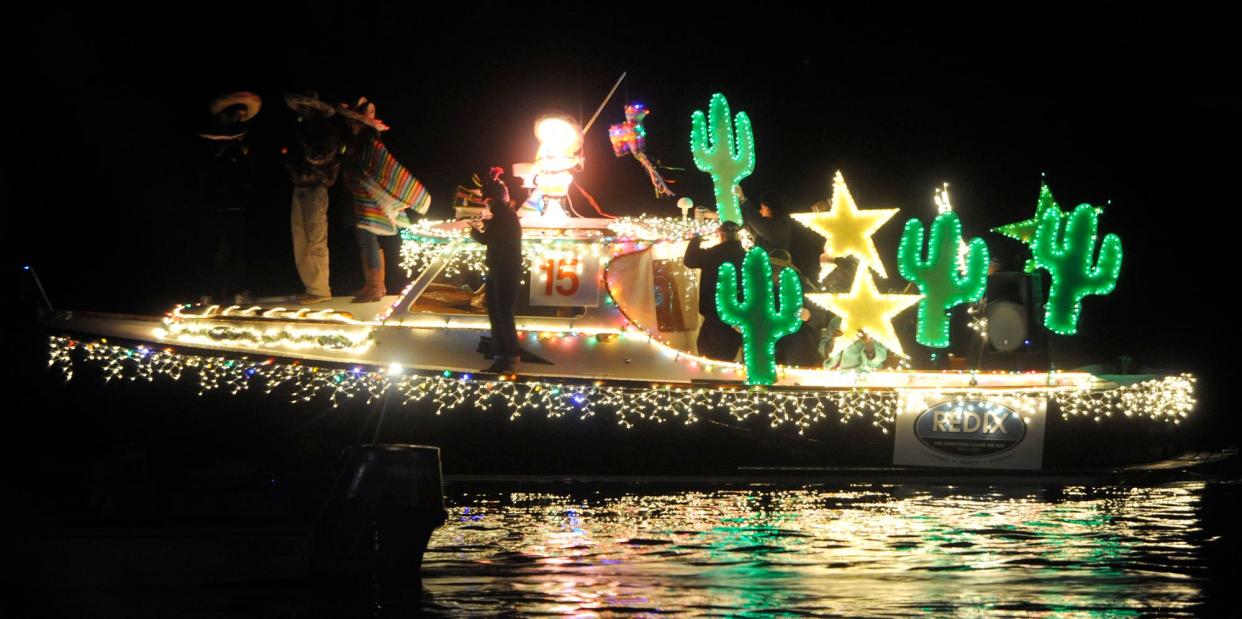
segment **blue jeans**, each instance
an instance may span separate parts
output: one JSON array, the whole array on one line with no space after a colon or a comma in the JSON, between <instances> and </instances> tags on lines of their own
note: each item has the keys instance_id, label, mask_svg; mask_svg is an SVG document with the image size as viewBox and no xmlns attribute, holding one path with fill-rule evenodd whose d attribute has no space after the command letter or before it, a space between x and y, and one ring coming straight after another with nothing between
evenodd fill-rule
<instances>
[{"instance_id":1,"label":"blue jeans","mask_svg":"<svg viewBox=\"0 0 1242 619\"><path fill-rule=\"evenodd\" d=\"M382 249L379 243L379 236L365 229L355 227L356 239L364 260L363 268L378 269L382 267Z\"/></svg>"}]
</instances>

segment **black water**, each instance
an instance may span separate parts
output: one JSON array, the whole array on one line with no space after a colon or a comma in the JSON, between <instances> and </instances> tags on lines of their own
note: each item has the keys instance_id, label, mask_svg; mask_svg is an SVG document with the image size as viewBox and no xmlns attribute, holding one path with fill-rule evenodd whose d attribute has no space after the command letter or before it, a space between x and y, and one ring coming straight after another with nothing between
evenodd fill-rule
<instances>
[{"instance_id":1,"label":"black water","mask_svg":"<svg viewBox=\"0 0 1242 619\"><path fill-rule=\"evenodd\" d=\"M1003 616L1008 617L1229 616L1236 600L1238 542L1232 510L1242 490L1238 482L1183 481L1149 486L872 484L701 482L455 482L446 486L449 521L433 535L420 582L381 593L294 578L255 579L246 565L237 571L239 582L195 582L161 577L182 568L150 573L148 582L49 585L46 611L64 616L186 617L495 616L639 617L658 616ZM250 542L271 547L296 546L296 534L285 539Z\"/></svg>"},{"instance_id":2,"label":"black water","mask_svg":"<svg viewBox=\"0 0 1242 619\"><path fill-rule=\"evenodd\" d=\"M1224 584L1209 559L1232 534L1219 514L1209 514L1219 493L1236 497L1238 488L1187 482L1150 487L962 487L858 484L838 488L812 484L793 487L757 485L673 487L556 485L511 491L470 485L452 488L450 522L435 534L424 567L425 610L466 615L502 612L587 616L676 614L758 616L909 616L913 615L1068 616L1193 615L1203 611L1214 586Z\"/></svg>"}]
</instances>

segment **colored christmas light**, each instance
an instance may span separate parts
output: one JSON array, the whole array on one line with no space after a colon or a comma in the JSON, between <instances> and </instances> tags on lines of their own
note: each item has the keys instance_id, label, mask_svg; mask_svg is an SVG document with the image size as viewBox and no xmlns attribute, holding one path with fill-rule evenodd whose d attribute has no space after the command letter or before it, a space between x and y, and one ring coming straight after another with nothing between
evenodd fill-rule
<instances>
[{"instance_id":1,"label":"colored christmas light","mask_svg":"<svg viewBox=\"0 0 1242 619\"><path fill-rule=\"evenodd\" d=\"M740 225L743 221L738 199L732 188L753 172L755 163L753 135L750 120L745 112L739 112L733 117L724 94L717 93L712 96L708 117L699 109L692 113L691 150L695 164L699 170L711 174L718 215L721 221L731 221Z\"/></svg>"},{"instance_id":2,"label":"colored christmas light","mask_svg":"<svg viewBox=\"0 0 1242 619\"><path fill-rule=\"evenodd\" d=\"M963 241L960 219L951 209L939 214L932 224L926 259L922 258L924 243L924 226L916 219L910 219L906 224L898 251L898 267L902 277L916 284L923 295L918 307L918 322L916 340L923 345L936 348L948 348L950 337L949 311L958 304L979 302L987 286L989 255L985 242L980 238L971 239L965 270L959 268L958 250Z\"/></svg>"},{"instance_id":3,"label":"colored christmas light","mask_svg":"<svg viewBox=\"0 0 1242 619\"><path fill-rule=\"evenodd\" d=\"M767 252L760 248L754 248L746 254L742 267L743 300L738 298L736 269L733 264L725 263L719 267L719 282L715 293L718 314L724 323L740 328L743 338L743 356L749 384L769 385L776 381L775 345L779 339L797 331L801 327L802 287L796 272L792 269L781 270L779 283L780 309L776 308L771 264Z\"/></svg>"},{"instance_id":4,"label":"colored christmas light","mask_svg":"<svg viewBox=\"0 0 1242 619\"><path fill-rule=\"evenodd\" d=\"M790 214L792 218L825 238L824 253L831 257L854 256L859 260L859 270L874 269L881 277L888 278L872 238L873 234L897 213L900 209L859 209L852 196L840 171L835 174L831 209L826 211Z\"/></svg>"},{"instance_id":5,"label":"colored christmas light","mask_svg":"<svg viewBox=\"0 0 1242 619\"><path fill-rule=\"evenodd\" d=\"M1087 204L1081 204L1070 215L1063 215L1059 209L1046 209L1040 218L1039 225L1031 244L1034 266L1048 271L1051 277L1051 285L1045 313L1045 327L1063 336L1076 334L1083 299L1089 295L1105 295L1113 290L1118 280L1122 259L1121 239L1115 234L1106 234L1096 256L1099 209Z\"/></svg>"},{"instance_id":6,"label":"colored christmas light","mask_svg":"<svg viewBox=\"0 0 1242 619\"><path fill-rule=\"evenodd\" d=\"M847 293L819 293L807 294L806 298L842 318L840 329L843 333L834 345L834 349L842 349L854 339L857 331L862 331L899 355L904 353L891 322L898 313L919 302L923 295L891 294L879 294L870 271L860 268L855 274L851 290Z\"/></svg>"},{"instance_id":7,"label":"colored christmas light","mask_svg":"<svg viewBox=\"0 0 1242 619\"><path fill-rule=\"evenodd\" d=\"M689 425L703 416L724 413L741 422L755 415L767 416L772 427L791 425L802 433L834 414L839 423L869 419L872 425L885 434L894 422L902 389L846 389L822 390L741 389L724 386L617 385L604 383L531 380L480 380L452 372L422 374L402 368L400 374L390 374L388 366L331 367L246 357L204 356L142 346L130 347L51 336L49 364L71 380L79 363L100 367L106 381L125 380L187 379L196 382L200 395L217 391L235 395L256 388L264 394L284 393L295 404L325 399L333 405L357 398L372 403L393 388L403 404L419 403L433 407L436 415L462 408L485 409L497 402L515 419L527 412L541 412L552 418L573 415L583 420L603 411L613 411L619 424L629 428L639 420L658 423L678 419ZM1062 418L1088 418L1100 421L1118 416L1137 417L1177 424L1195 408L1195 378L1186 373L1105 389L1048 386L1001 393L1034 401L1045 398L1059 406ZM951 396L986 400L993 392L986 389L930 389L918 390L936 401Z\"/></svg>"}]
</instances>

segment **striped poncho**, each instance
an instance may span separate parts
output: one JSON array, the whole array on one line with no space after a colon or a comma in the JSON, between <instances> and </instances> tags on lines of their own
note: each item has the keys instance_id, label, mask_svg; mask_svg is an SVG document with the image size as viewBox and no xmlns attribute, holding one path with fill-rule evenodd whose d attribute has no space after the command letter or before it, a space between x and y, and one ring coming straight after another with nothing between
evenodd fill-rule
<instances>
[{"instance_id":1,"label":"striped poncho","mask_svg":"<svg viewBox=\"0 0 1242 619\"><path fill-rule=\"evenodd\" d=\"M405 210L412 209L419 214L425 214L430 206L430 196L425 186L397 161L376 136L366 142L357 156L358 165L350 176L349 188L354 206L355 222L358 227L378 235L387 236L396 234L399 227L410 226L410 221Z\"/></svg>"}]
</instances>

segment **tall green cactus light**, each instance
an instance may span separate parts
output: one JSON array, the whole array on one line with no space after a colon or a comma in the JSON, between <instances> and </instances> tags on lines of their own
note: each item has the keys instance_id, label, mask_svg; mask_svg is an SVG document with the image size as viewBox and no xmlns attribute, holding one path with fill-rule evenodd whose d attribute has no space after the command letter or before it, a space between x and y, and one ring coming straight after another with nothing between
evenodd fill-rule
<instances>
[{"instance_id":1,"label":"tall green cactus light","mask_svg":"<svg viewBox=\"0 0 1242 619\"><path fill-rule=\"evenodd\" d=\"M724 95L717 93L712 96L708 118L700 109L692 113L691 149L695 165L702 171L710 174L713 182L717 211L721 220L742 224L742 217L738 200L733 191L733 187L753 172L755 163L753 135L750 120L745 112L738 112L735 118L731 117L729 105ZM707 128L710 120L710 134ZM737 128L735 137L734 122Z\"/></svg>"},{"instance_id":2,"label":"tall green cactus light","mask_svg":"<svg viewBox=\"0 0 1242 619\"><path fill-rule=\"evenodd\" d=\"M781 271L779 284L780 304L779 312L775 306L771 264L767 252L760 248L754 248L747 253L742 266L742 281L744 300L738 300L736 271L733 264L725 263L720 266L718 284L715 292L718 313L724 323L740 328L743 336L743 355L749 384L773 384L776 379L775 344L781 338L797 331L801 327L802 289L797 273L791 268Z\"/></svg>"},{"instance_id":3,"label":"tall green cactus light","mask_svg":"<svg viewBox=\"0 0 1242 619\"><path fill-rule=\"evenodd\" d=\"M962 241L962 228L958 216L952 211L946 211L937 216L932 224L926 259L921 258L924 245L924 226L916 219L909 220L905 226L898 253L899 271L904 278L916 284L924 296L919 302L916 341L928 347L947 348L950 340L949 310L959 304L980 301L986 288L989 253L983 238L975 238L971 240L963 271L958 254Z\"/></svg>"},{"instance_id":4,"label":"tall green cactus light","mask_svg":"<svg viewBox=\"0 0 1242 619\"><path fill-rule=\"evenodd\" d=\"M1105 235L1096 260L1095 252L1100 210L1088 204L1081 204L1071 213L1065 216L1057 209L1050 209L1042 213L1031 246L1035 267L1047 270L1052 278L1045 314L1045 327L1063 336L1076 334L1082 299L1088 295L1103 295L1112 292L1118 280L1122 259L1122 247L1120 238L1114 234Z\"/></svg>"}]
</instances>

